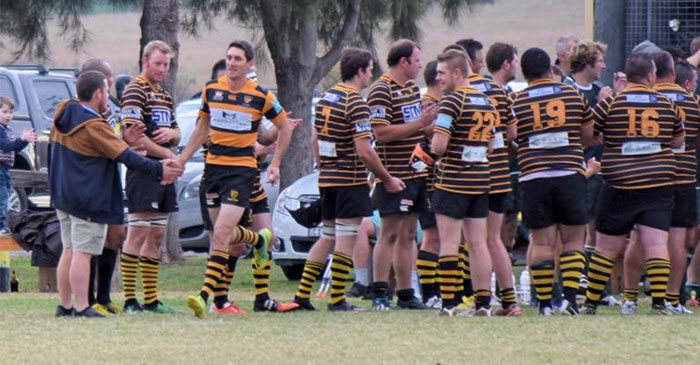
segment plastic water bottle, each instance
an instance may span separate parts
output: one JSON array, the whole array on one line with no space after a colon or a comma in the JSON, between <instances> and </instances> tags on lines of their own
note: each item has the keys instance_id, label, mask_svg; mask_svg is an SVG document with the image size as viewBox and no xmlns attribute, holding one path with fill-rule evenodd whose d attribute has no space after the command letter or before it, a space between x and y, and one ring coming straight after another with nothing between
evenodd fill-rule
<instances>
[{"instance_id":1,"label":"plastic water bottle","mask_svg":"<svg viewBox=\"0 0 700 365\"><path fill-rule=\"evenodd\" d=\"M495 273L492 272L491 274L490 281L490 289L491 293L495 293L496 291L496 278Z\"/></svg>"},{"instance_id":2,"label":"plastic water bottle","mask_svg":"<svg viewBox=\"0 0 700 365\"><path fill-rule=\"evenodd\" d=\"M530 305L531 299L530 290L530 277L529 272L526 267L521 273L519 282L518 297L520 304L525 305Z\"/></svg>"}]
</instances>

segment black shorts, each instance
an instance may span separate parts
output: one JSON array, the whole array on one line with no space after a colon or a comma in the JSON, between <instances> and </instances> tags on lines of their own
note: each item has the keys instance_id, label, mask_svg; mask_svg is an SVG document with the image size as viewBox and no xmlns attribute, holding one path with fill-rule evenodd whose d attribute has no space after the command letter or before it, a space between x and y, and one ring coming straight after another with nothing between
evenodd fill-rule
<instances>
[{"instance_id":1,"label":"black shorts","mask_svg":"<svg viewBox=\"0 0 700 365\"><path fill-rule=\"evenodd\" d=\"M586 204L587 208L588 220L589 221L593 220L597 214L597 203L599 196L601 187L603 183L602 175L596 174L589 178L586 182Z\"/></svg>"},{"instance_id":2,"label":"black shorts","mask_svg":"<svg viewBox=\"0 0 700 365\"><path fill-rule=\"evenodd\" d=\"M698 222L696 193L695 184L690 184L674 185L674 204L670 226L678 228L690 228L695 226Z\"/></svg>"},{"instance_id":3,"label":"black shorts","mask_svg":"<svg viewBox=\"0 0 700 365\"><path fill-rule=\"evenodd\" d=\"M432 203L435 214L445 215L456 219L473 218L486 218L488 215L488 194L461 194L445 191L437 188L433 195Z\"/></svg>"},{"instance_id":4,"label":"black shorts","mask_svg":"<svg viewBox=\"0 0 700 365\"><path fill-rule=\"evenodd\" d=\"M128 213L152 212L159 213L167 213L176 212L178 208L176 190L174 184L164 186L160 184L160 179L154 176L130 169L126 174L126 190Z\"/></svg>"},{"instance_id":5,"label":"black shorts","mask_svg":"<svg viewBox=\"0 0 700 365\"><path fill-rule=\"evenodd\" d=\"M495 213L500 214L504 214L506 211L506 205L508 193L495 193L493 194L488 194L488 210Z\"/></svg>"},{"instance_id":6,"label":"black shorts","mask_svg":"<svg viewBox=\"0 0 700 365\"><path fill-rule=\"evenodd\" d=\"M528 229L541 229L556 224L569 225L573 226L587 223L585 192L586 188L586 180L583 175L577 173L559 177L541 178L520 182L523 222Z\"/></svg>"},{"instance_id":7,"label":"black shorts","mask_svg":"<svg viewBox=\"0 0 700 365\"><path fill-rule=\"evenodd\" d=\"M427 199L425 209L421 212L419 216L419 220L420 226L422 230L426 230L432 228L437 227L437 224L435 214L433 210L432 203L432 196L435 191L430 191L432 192L427 192Z\"/></svg>"},{"instance_id":8,"label":"black shorts","mask_svg":"<svg viewBox=\"0 0 700 365\"><path fill-rule=\"evenodd\" d=\"M603 183L599 198L598 215L596 221L596 230L604 234L616 236L627 235L632 229L635 224L642 225L662 230L668 231L671 223L671 219L674 202L674 193L673 186L667 186L645 189L617 189Z\"/></svg>"},{"instance_id":9,"label":"black shorts","mask_svg":"<svg viewBox=\"0 0 700 365\"><path fill-rule=\"evenodd\" d=\"M205 194L200 188L199 198L200 202L200 211L203 223L204 229L208 231L213 231L213 223L209 213L209 209L221 208L221 199L214 193ZM240 225L247 228L251 227L253 223L252 219L252 215L257 214L255 211L257 205L260 210L259 203L263 201L267 202L266 198L261 201L255 203L251 203L251 208L246 208L239 224Z\"/></svg>"},{"instance_id":10,"label":"black shorts","mask_svg":"<svg viewBox=\"0 0 700 365\"><path fill-rule=\"evenodd\" d=\"M204 175L206 178L201 181L200 190L206 194L210 193L214 193L218 194L221 204L230 204L245 208L249 207L249 201L256 175L256 168L237 166L228 166L205 164Z\"/></svg>"},{"instance_id":11,"label":"black shorts","mask_svg":"<svg viewBox=\"0 0 700 365\"><path fill-rule=\"evenodd\" d=\"M511 174L510 178L511 180L511 191L506 194L506 209L505 214L510 215L518 214L521 210L520 197L520 188L518 178L520 174Z\"/></svg>"},{"instance_id":12,"label":"black shorts","mask_svg":"<svg viewBox=\"0 0 700 365\"><path fill-rule=\"evenodd\" d=\"M263 197L265 198L259 200L255 202L251 202L249 205L249 208L252 212L252 214L270 213L270 209L267 196Z\"/></svg>"},{"instance_id":13,"label":"black shorts","mask_svg":"<svg viewBox=\"0 0 700 365\"><path fill-rule=\"evenodd\" d=\"M398 193L387 193L383 183L376 184L372 197L372 202L379 212L381 217L386 216L400 214L404 215L415 213L420 213L426 208L427 202L427 190L425 178L417 178L404 181L406 188L402 191Z\"/></svg>"},{"instance_id":14,"label":"black shorts","mask_svg":"<svg viewBox=\"0 0 700 365\"><path fill-rule=\"evenodd\" d=\"M360 184L362 185L335 187L320 187L321 206L322 220L334 220L338 218L359 218L372 216L372 210L371 201L369 195L369 188L367 184Z\"/></svg>"}]
</instances>

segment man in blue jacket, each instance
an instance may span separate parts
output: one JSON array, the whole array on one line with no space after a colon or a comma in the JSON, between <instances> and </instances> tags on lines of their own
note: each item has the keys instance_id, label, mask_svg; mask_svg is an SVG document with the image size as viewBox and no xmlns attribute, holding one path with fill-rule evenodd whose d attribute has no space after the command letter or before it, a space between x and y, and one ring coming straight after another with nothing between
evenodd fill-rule
<instances>
[{"instance_id":1,"label":"man in blue jacket","mask_svg":"<svg viewBox=\"0 0 700 365\"><path fill-rule=\"evenodd\" d=\"M55 316L103 317L89 307L87 296L91 256L102 252L108 224L123 223L122 188L116 162L122 163L131 169L135 169L158 177L165 184L172 183L183 171L175 161L167 160L162 164L142 157L130 149L126 143L115 136L107 121L100 116L107 110L108 88L105 75L97 71L88 71L80 75L76 85L78 100L70 99L59 104L50 136L51 146L51 161L49 173L49 183L52 205L56 208L61 228L61 236L64 249L58 267L58 283L60 302ZM75 298L75 307L71 307L71 293Z\"/></svg>"}]
</instances>

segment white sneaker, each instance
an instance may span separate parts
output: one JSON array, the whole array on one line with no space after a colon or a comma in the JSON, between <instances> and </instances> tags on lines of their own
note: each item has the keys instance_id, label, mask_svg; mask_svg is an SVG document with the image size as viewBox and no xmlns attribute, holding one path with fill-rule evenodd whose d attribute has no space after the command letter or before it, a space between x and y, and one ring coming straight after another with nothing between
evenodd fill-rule
<instances>
[{"instance_id":1,"label":"white sneaker","mask_svg":"<svg viewBox=\"0 0 700 365\"><path fill-rule=\"evenodd\" d=\"M620 311L621 315L633 315L637 313L638 312L638 308L637 304L633 301L624 301L621 306Z\"/></svg>"},{"instance_id":2,"label":"white sneaker","mask_svg":"<svg viewBox=\"0 0 700 365\"><path fill-rule=\"evenodd\" d=\"M539 315L542 316L553 316L553 312L552 308L548 307L541 307L539 311Z\"/></svg>"},{"instance_id":3,"label":"white sneaker","mask_svg":"<svg viewBox=\"0 0 700 365\"><path fill-rule=\"evenodd\" d=\"M427 307L431 309L438 310L442 309L442 301L440 297L436 296L432 296L432 297L428 299L425 303Z\"/></svg>"},{"instance_id":4,"label":"white sneaker","mask_svg":"<svg viewBox=\"0 0 700 365\"><path fill-rule=\"evenodd\" d=\"M468 316L467 310L460 308L456 307L446 307L441 309L438 313L438 315L443 316Z\"/></svg>"},{"instance_id":5,"label":"white sneaker","mask_svg":"<svg viewBox=\"0 0 700 365\"><path fill-rule=\"evenodd\" d=\"M607 296L601 299L600 302L605 305L610 306L619 306L621 305L619 301L618 301L611 295L607 295Z\"/></svg>"},{"instance_id":6,"label":"white sneaker","mask_svg":"<svg viewBox=\"0 0 700 365\"><path fill-rule=\"evenodd\" d=\"M482 316L487 317L491 317L491 310L492 309L483 307L481 308L480 308L474 312L473 316L478 316L476 317Z\"/></svg>"},{"instance_id":7,"label":"white sneaker","mask_svg":"<svg viewBox=\"0 0 700 365\"><path fill-rule=\"evenodd\" d=\"M672 306L670 303L666 302L666 308L671 314L676 315L692 314L694 313L683 306L679 303L675 306Z\"/></svg>"}]
</instances>

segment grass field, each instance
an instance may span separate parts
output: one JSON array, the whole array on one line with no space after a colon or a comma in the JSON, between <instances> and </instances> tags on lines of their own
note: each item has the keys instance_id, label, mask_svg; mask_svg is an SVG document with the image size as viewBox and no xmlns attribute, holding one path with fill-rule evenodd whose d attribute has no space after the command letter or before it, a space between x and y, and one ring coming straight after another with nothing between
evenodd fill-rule
<instances>
[{"instance_id":1,"label":"grass field","mask_svg":"<svg viewBox=\"0 0 700 365\"><path fill-rule=\"evenodd\" d=\"M98 320L57 319L53 317L58 295L36 293L36 269L29 267L28 258L13 258L12 264L21 277L21 289L30 292L0 295L0 363L195 363L276 364L317 363L386 364L543 363L695 363L693 353L700 343L699 316L657 317L644 314L623 318L613 309L603 308L598 317L563 317L539 318L530 307L521 318L442 318L431 312L392 311L387 313L328 313L322 300L314 302L321 311L280 314L252 314L236 317L210 315L202 320L192 318L184 304L184 298L199 287L204 265L204 258L189 259L186 264L162 267L161 275L162 300L184 313L171 315L131 315ZM248 259L239 263L231 295L241 307L249 311L252 307L252 283ZM270 283L273 297L290 301L297 285L284 279L280 269L275 266ZM113 296L119 303L123 300L120 292ZM358 305L368 306L370 302L356 301ZM648 302L644 302L643 309L648 310Z\"/></svg>"}]
</instances>

